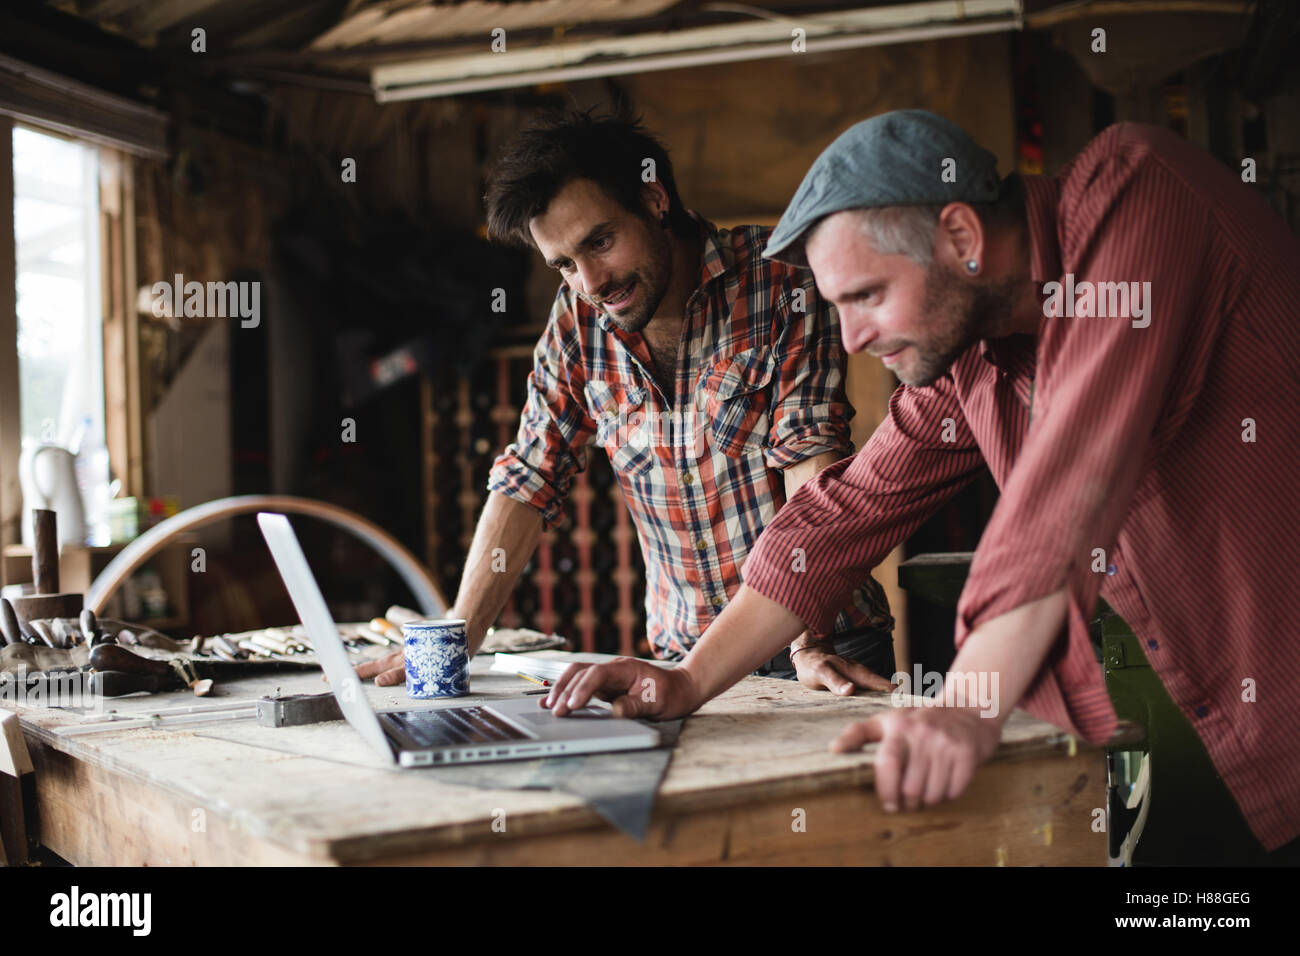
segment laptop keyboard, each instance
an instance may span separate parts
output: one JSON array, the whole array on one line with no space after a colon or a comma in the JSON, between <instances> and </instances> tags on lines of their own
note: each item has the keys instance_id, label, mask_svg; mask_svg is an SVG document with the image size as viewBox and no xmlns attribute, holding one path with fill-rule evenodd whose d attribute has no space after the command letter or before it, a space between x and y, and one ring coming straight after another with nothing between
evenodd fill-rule
<instances>
[{"instance_id":1,"label":"laptop keyboard","mask_svg":"<svg viewBox=\"0 0 1300 956\"><path fill-rule=\"evenodd\" d=\"M515 729L495 714L485 708L473 706L410 712L389 713L384 715L420 746L429 747L463 744L473 744L530 739L527 735Z\"/></svg>"}]
</instances>

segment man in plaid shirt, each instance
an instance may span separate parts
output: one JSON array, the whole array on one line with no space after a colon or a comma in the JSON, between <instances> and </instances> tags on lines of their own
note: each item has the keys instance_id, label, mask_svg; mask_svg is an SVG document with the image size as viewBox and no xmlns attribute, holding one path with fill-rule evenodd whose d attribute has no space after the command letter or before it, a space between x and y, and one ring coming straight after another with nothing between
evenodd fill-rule
<instances>
[{"instance_id":1,"label":"man in plaid shirt","mask_svg":"<svg viewBox=\"0 0 1300 956\"><path fill-rule=\"evenodd\" d=\"M536 355L517 439L496 461L487 484L492 492L479 522L451 616L466 618L471 653L478 649L544 530L558 523L575 473L584 467L587 447L597 443L609 454L638 532L646 565L648 639L658 658L681 659L741 586L740 569L763 529L793 492L817 471L852 452L848 421L854 413L843 392L844 354L834 311L818 297L811 272L761 258L770 228L751 226L721 231L682 205L665 149L636 122L572 113L553 117L520 133L501 159L487 188L489 236L536 247L563 278ZM858 686L887 691L894 666L889 608L879 584L870 580L839 613L831 635L804 634L759 673L798 678L807 685L849 695ZM402 680L401 653L357 671L386 685ZM789 558L796 569L802 557L796 548Z\"/></svg>"}]
</instances>

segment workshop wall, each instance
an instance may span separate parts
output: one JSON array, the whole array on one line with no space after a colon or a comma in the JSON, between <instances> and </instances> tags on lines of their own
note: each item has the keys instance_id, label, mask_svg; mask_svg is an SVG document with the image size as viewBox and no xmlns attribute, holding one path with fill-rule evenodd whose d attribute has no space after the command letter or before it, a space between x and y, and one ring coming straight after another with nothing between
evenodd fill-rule
<instances>
[{"instance_id":1,"label":"workshop wall","mask_svg":"<svg viewBox=\"0 0 1300 956\"><path fill-rule=\"evenodd\" d=\"M264 437L269 486L290 493L304 480L302 437L318 413L306 390L335 359L319 340L325 336L311 302L280 287L273 234L286 210L314 207L357 223L404 217L432 228L481 236L483 186L492 158L530 116L547 106L631 106L667 143L685 203L720 223L774 222L814 158L839 133L861 118L893 108L925 107L956 119L998 156L1000 170L1057 171L1105 122L1128 118L1173 125L1194 141L1228 154L1251 149L1252 111L1211 59L1238 39L1199 28L1171 40L1158 77L1125 69L1140 44L1142 24L1121 18L1109 25L1111 50L1106 60L1091 57L1079 29L971 37L679 70L472 96L378 105L367 96L298 87L270 88L262 141L242 144L208 131L186 129L169 164L136 162L139 281L143 285L178 272L214 278L256 274L267 284L280 340L268 344L266 399L276 418ZM328 469L317 468L311 491L391 525L420 554L418 468L388 448L386 483L402 486L381 495L329 490ZM1260 160L1280 208L1295 222L1297 204L1284 176L1300 146L1294 86L1259 98L1269 138ZM199 329L146 318L142 324L147 409L152 408L192 349ZM882 417L895 380L877 363L859 355L850 359L849 390L857 408L853 439L860 445ZM522 344L535 337L549 310L559 278L532 253L523 311L501 335ZM412 389L390 395L384 413L386 446L419 445ZM995 497L986 490L961 506L973 519L953 519L925 546L950 548L956 539L976 535ZM356 182L345 183L339 173L344 159L356 160ZM351 471L348 484L367 486L375 479ZM885 565L877 575L893 588L894 569ZM146 456L173 453L162 447L146 449ZM361 309L358 324L375 318ZM1162 34L1180 29L1162 21Z\"/></svg>"},{"instance_id":2,"label":"workshop wall","mask_svg":"<svg viewBox=\"0 0 1300 956\"><path fill-rule=\"evenodd\" d=\"M673 156L685 202L718 221L774 221L812 160L844 128L869 114L901 106L923 106L960 118L1009 165L1015 157L1006 36L990 36L658 73L525 93L377 105L367 97L298 88L277 89L270 95L264 141L243 144L207 130L184 128L169 163L136 160L137 261L140 286L181 274L213 280L252 274L275 286L273 227L286 209L301 203L338 204L359 219L398 210L446 228L481 232L483 183L492 158L528 117L546 105L631 105L664 138ZM196 345L205 320L142 317L145 407L152 410ZM862 362L857 439L861 440L878 419L889 390L882 371ZM528 286L527 326L540 328L554 295L557 278L535 255ZM147 474L157 475L156 458L173 456L178 448L146 448ZM341 163L356 160L356 183L342 182ZM270 297L281 304L281 323L303 322L284 314L283 298ZM270 386L291 397L294 388L277 381ZM277 365L277 374L295 375L293 366ZM165 490L190 499L184 487Z\"/></svg>"},{"instance_id":3,"label":"workshop wall","mask_svg":"<svg viewBox=\"0 0 1300 956\"><path fill-rule=\"evenodd\" d=\"M271 224L295 198L316 193L344 201L361 215L398 207L474 233L482 228L482 185L491 159L511 135L542 105L612 106L618 98L630 104L668 144L686 202L717 221L774 221L814 157L843 129L869 114L904 106L925 107L958 118L1010 168L1014 161L1014 128L1006 36L986 36L624 77L621 83L577 83L551 95L419 101L381 106L365 97L288 88L273 93L266 143L254 146L192 128L183 133L170 163L136 160L138 259L140 284L181 273L215 278L271 267ZM184 330L184 318L165 324L145 322L148 383L163 389L192 345L192 335L163 335ZM545 319L557 280L536 258L528 307L534 325ZM357 160L357 182L343 184L338 170L345 157Z\"/></svg>"},{"instance_id":4,"label":"workshop wall","mask_svg":"<svg viewBox=\"0 0 1300 956\"><path fill-rule=\"evenodd\" d=\"M398 208L441 225L481 234L483 185L494 156L531 115L549 106L604 107L630 106L667 144L685 203L718 223L774 222L817 154L843 130L864 117L893 108L922 107L957 118L997 155L1004 170L1015 168L1015 128L1009 54L1012 37L996 35L671 71L545 88L541 91L384 105L325 91L282 89L273 95L271 124L281 155L298 160L296 179L310 180L363 215ZM878 363L857 355L850 359L849 392L858 413L853 426L853 440L860 446L883 416L895 381ZM536 337L553 301L558 278L534 252L528 280L526 313L511 338L525 343ZM877 570L905 631L904 606L892 560ZM356 161L357 183L342 184L337 170L348 157ZM482 475L461 492L481 491ZM455 579L443 574L445 588L454 588Z\"/></svg>"}]
</instances>

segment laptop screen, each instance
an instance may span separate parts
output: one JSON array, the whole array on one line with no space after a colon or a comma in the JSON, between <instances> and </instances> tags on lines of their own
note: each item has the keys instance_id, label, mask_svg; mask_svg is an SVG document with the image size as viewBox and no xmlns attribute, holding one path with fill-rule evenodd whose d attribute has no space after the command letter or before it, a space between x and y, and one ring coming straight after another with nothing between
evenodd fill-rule
<instances>
[{"instance_id":1,"label":"laptop screen","mask_svg":"<svg viewBox=\"0 0 1300 956\"><path fill-rule=\"evenodd\" d=\"M347 656L347 652L297 538L286 516L272 513L259 513L257 519L280 574L342 711L348 721L374 749L383 753L392 761L395 757L377 717L366 698L361 684Z\"/></svg>"}]
</instances>

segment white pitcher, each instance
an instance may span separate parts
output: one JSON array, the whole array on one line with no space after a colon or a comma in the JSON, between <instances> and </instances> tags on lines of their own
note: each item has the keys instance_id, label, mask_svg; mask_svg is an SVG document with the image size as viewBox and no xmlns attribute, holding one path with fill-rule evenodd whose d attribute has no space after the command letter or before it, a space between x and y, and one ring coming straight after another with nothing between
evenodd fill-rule
<instances>
[{"instance_id":1,"label":"white pitcher","mask_svg":"<svg viewBox=\"0 0 1300 956\"><path fill-rule=\"evenodd\" d=\"M75 456L64 447L54 444L25 443L19 462L19 475L23 498L22 543L29 547L33 546L34 536L31 513L33 509L46 509L55 511L57 515L59 545L84 543L86 532L83 506L76 479Z\"/></svg>"}]
</instances>

